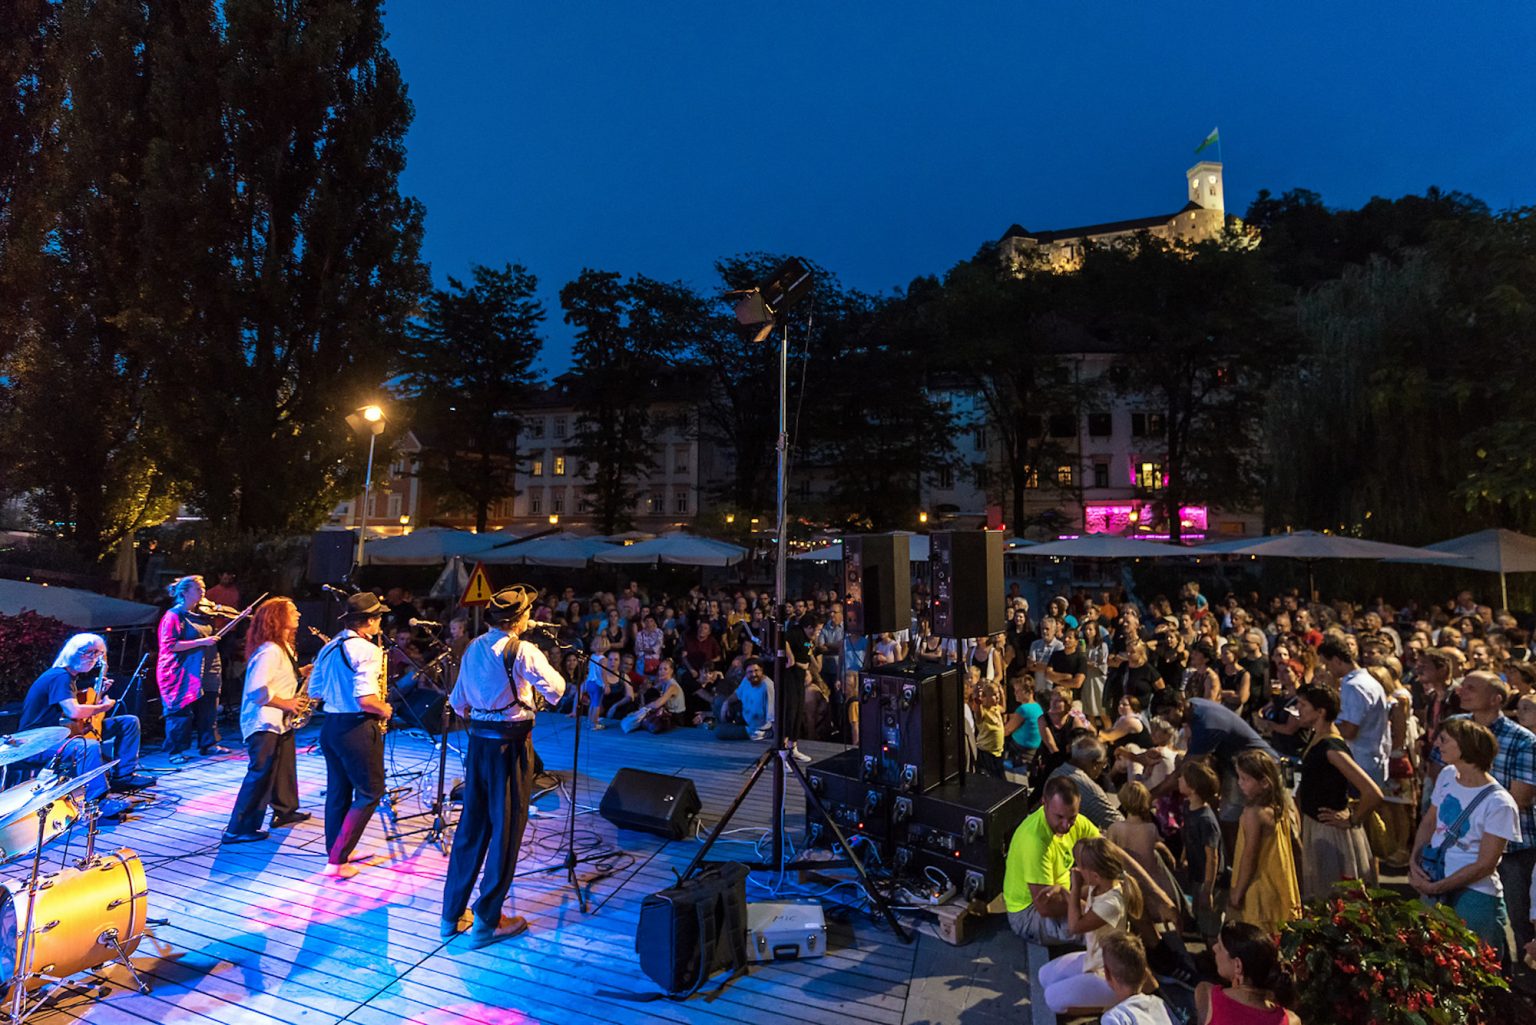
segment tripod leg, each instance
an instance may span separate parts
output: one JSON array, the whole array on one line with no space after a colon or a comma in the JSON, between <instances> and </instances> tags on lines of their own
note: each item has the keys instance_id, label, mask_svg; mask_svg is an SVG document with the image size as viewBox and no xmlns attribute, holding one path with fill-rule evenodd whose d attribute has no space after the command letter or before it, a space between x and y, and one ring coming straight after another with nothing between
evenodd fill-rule
<instances>
[{"instance_id":1,"label":"tripod leg","mask_svg":"<svg viewBox=\"0 0 1536 1025\"><path fill-rule=\"evenodd\" d=\"M101 941L111 945L115 952L118 959L129 971L138 987L140 994L148 995L150 988L143 980L128 956L121 946L116 929L109 929L101 935Z\"/></svg>"},{"instance_id":2,"label":"tripod leg","mask_svg":"<svg viewBox=\"0 0 1536 1025\"><path fill-rule=\"evenodd\" d=\"M695 872L708 852L727 826L768 765L777 758L777 752L769 748L758 760L748 780L725 813L717 823L700 849L680 875L680 880L687 879Z\"/></svg>"},{"instance_id":3,"label":"tripod leg","mask_svg":"<svg viewBox=\"0 0 1536 1025\"><path fill-rule=\"evenodd\" d=\"M837 841L848 855L866 893L874 905L879 909L898 937L904 942L911 943L913 938L899 923L885 898L876 891L860 859L835 821L826 811L810 784L809 779L791 756L783 759L784 763L795 775L809 803L821 820L827 824Z\"/></svg>"}]
</instances>

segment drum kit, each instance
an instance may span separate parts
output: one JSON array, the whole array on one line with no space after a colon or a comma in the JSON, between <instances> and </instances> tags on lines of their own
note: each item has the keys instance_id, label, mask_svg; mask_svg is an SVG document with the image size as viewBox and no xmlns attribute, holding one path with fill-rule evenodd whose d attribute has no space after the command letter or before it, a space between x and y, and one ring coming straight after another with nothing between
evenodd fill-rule
<instances>
[{"instance_id":1,"label":"drum kit","mask_svg":"<svg viewBox=\"0 0 1536 1025\"><path fill-rule=\"evenodd\" d=\"M30 871L22 878L0 881L0 986L10 985L3 1020L19 1025L39 1009L74 976L116 961L125 966L143 994L150 991L129 959L146 931L148 886L140 858L126 847L103 855L96 854L97 814L96 803L85 798L83 790L117 764L112 761L79 776L62 776L46 768L36 778L0 791L0 866L31 858ZM0 783L13 765L40 760L59 750L70 734L66 727L44 727L0 738ZM83 820L87 826L83 856L73 865L42 875L42 850ZM28 997L45 985L51 987L28 1008Z\"/></svg>"}]
</instances>

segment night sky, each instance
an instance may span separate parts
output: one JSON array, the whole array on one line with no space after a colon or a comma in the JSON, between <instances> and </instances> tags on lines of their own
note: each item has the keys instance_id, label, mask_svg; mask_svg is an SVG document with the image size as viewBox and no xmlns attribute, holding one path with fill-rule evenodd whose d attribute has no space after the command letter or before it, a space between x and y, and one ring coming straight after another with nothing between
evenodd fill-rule
<instances>
[{"instance_id":1,"label":"night sky","mask_svg":"<svg viewBox=\"0 0 1536 1025\"><path fill-rule=\"evenodd\" d=\"M1173 211L1181 206L1193 150L1213 127L1221 128L1229 211L1243 212L1258 189L1311 188L1336 207L1438 187L1471 192L1497 209L1536 203L1536 4L1517 2L1302 3L990 2L657 3L508 0L393 0L385 22L416 108L404 188L427 204L426 254L438 283L479 263L523 262L541 278L549 311L546 367L563 369L571 332L560 321L557 290L585 265L712 287L711 263L720 256L756 249L806 255L835 272L846 286L882 293L946 269L1016 222L1035 231Z\"/></svg>"}]
</instances>

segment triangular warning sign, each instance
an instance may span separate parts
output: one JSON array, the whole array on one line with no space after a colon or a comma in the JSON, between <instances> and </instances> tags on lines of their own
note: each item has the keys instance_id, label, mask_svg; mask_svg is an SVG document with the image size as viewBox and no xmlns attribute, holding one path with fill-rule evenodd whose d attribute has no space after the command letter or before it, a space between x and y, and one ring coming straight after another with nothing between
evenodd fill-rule
<instances>
[{"instance_id":1,"label":"triangular warning sign","mask_svg":"<svg viewBox=\"0 0 1536 1025\"><path fill-rule=\"evenodd\" d=\"M477 563L469 577L460 605L465 606L483 606L488 604L493 594L483 563Z\"/></svg>"}]
</instances>

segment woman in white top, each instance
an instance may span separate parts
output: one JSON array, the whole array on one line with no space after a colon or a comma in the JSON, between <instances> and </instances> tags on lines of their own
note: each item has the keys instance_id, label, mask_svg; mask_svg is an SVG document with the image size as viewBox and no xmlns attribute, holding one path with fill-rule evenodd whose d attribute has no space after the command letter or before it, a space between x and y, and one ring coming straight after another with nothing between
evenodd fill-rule
<instances>
[{"instance_id":1,"label":"woman in white top","mask_svg":"<svg viewBox=\"0 0 1536 1025\"><path fill-rule=\"evenodd\" d=\"M309 699L298 694L301 671L297 668L294 642L300 616L293 602L287 598L271 598L255 610L246 640L246 672L240 719L241 731L248 748L249 765L223 838L225 844L260 841L269 835L262 827L268 805L273 809L272 829L307 820L310 814L298 811L294 732L291 725L292 717L308 709Z\"/></svg>"},{"instance_id":2,"label":"woman in white top","mask_svg":"<svg viewBox=\"0 0 1536 1025\"><path fill-rule=\"evenodd\" d=\"M1136 881L1127 874L1129 855L1112 842L1100 836L1079 840L1073 849L1072 892L1067 904L1067 928L1072 934L1083 936L1086 949L1053 959L1041 968L1039 982L1045 987L1044 999L1053 1012L1061 1014L1070 1009L1105 1010L1119 1001L1105 977L1101 942L1109 933L1130 932L1143 910L1142 894Z\"/></svg>"},{"instance_id":3,"label":"woman in white top","mask_svg":"<svg viewBox=\"0 0 1536 1025\"><path fill-rule=\"evenodd\" d=\"M1494 948L1504 966L1512 964L1513 942L1498 866L1508 842L1520 839L1518 808L1512 796L1488 773L1498 748L1493 732L1469 719L1450 719L1443 724L1437 745L1445 765L1433 784L1430 813L1421 819L1410 861L1409 883L1429 901L1449 904L1475 934ZM1435 851L1443 855L1443 871L1427 872L1424 866L1426 855L1433 864Z\"/></svg>"}]
</instances>

